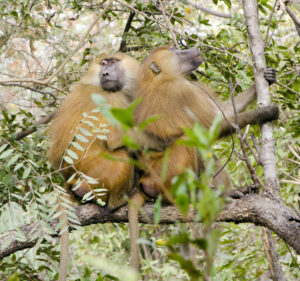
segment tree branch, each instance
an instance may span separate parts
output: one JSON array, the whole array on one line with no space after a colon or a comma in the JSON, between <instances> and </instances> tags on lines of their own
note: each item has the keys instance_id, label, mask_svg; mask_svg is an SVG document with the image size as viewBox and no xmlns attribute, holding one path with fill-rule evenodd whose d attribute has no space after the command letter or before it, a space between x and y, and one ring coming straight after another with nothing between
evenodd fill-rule
<instances>
[{"instance_id":1,"label":"tree branch","mask_svg":"<svg viewBox=\"0 0 300 281\"><path fill-rule=\"evenodd\" d=\"M36 124L32 126L28 129L24 131L19 132L11 139L15 140L19 140L37 131L37 126L44 124L46 124L51 121L55 114L55 112L53 112L40 119ZM1 143L0 141L0 148L4 143L5 145L6 141L2 141Z\"/></svg>"},{"instance_id":2,"label":"tree branch","mask_svg":"<svg viewBox=\"0 0 300 281\"><path fill-rule=\"evenodd\" d=\"M234 17L230 14L223 13L216 11L214 11L203 6L197 3L193 3L192 1L186 1L188 4L195 8L204 12L218 17L228 18L232 18Z\"/></svg>"},{"instance_id":3,"label":"tree branch","mask_svg":"<svg viewBox=\"0 0 300 281\"><path fill-rule=\"evenodd\" d=\"M166 15L165 10L163 4L161 0L159 0L160 8L166 24L168 28L170 34L174 45L177 49L179 49L179 45L178 45L174 31L170 23L170 21L168 17Z\"/></svg>"},{"instance_id":4,"label":"tree branch","mask_svg":"<svg viewBox=\"0 0 300 281\"><path fill-rule=\"evenodd\" d=\"M120 45L119 51L122 52L126 52L127 50L127 44L126 37L131 27L135 14L136 13L131 11L126 24L124 30L122 38Z\"/></svg>"},{"instance_id":5,"label":"tree branch","mask_svg":"<svg viewBox=\"0 0 300 281\"><path fill-rule=\"evenodd\" d=\"M100 17L104 16L103 15L107 10L110 6L113 0L109 0L107 4L103 9L99 15L92 23L81 39L78 43L76 47L67 57L63 62L51 76L43 80L31 79L18 79L6 80L0 81L1 85L2 84L17 82L25 82L38 84L43 85L47 85L50 87L54 88L54 86L52 86L48 85L54 77L56 77L59 72L63 69L66 64L73 56L73 55L87 43L87 41L85 40L88 36L90 32L98 21Z\"/></svg>"},{"instance_id":6,"label":"tree branch","mask_svg":"<svg viewBox=\"0 0 300 281\"><path fill-rule=\"evenodd\" d=\"M263 228L262 238L265 252L266 255L270 266L270 271L272 278L272 280L277 281L286 281L277 255L273 239L272 238L271 231L265 228Z\"/></svg>"},{"instance_id":7,"label":"tree branch","mask_svg":"<svg viewBox=\"0 0 300 281\"><path fill-rule=\"evenodd\" d=\"M253 0L243 0L243 7L247 28L254 68L256 93L257 93L258 107L264 107L271 104L268 82L264 79L264 71L266 68L266 62L264 54L264 43L261 37L258 19L258 10L257 1ZM274 143L272 122L268 122L261 125L261 141L262 145L260 158L264 169L265 186L263 191L264 195L273 197L280 201L280 188L277 176L276 166L275 147Z\"/></svg>"},{"instance_id":8,"label":"tree branch","mask_svg":"<svg viewBox=\"0 0 300 281\"><path fill-rule=\"evenodd\" d=\"M300 21L297 17L295 13L291 10L291 8L287 6L286 9L287 12L293 21L294 23L299 36L300 36Z\"/></svg>"},{"instance_id":9,"label":"tree branch","mask_svg":"<svg viewBox=\"0 0 300 281\"><path fill-rule=\"evenodd\" d=\"M300 219L295 218L295 214L285 205L281 202L255 194L251 194L228 203L219 216L218 221L242 223L249 222L257 225L264 226L273 231L284 240L300 254ZM0 258L3 258L17 251L33 247L39 238L41 238L46 233L43 226L45 223L37 222L23 226L21 229L25 235L26 239L21 241L17 241L17 230L12 230L4 234L0 238ZM111 213L106 209L91 203L75 207L75 211L81 226L99 223L113 222L118 223L128 223L128 208L125 206ZM187 222L195 221L196 217L192 211L185 217L179 214L175 206L166 206L161 208L160 221L161 224L172 224L178 221ZM154 220L153 208L153 204L148 203L141 208L139 215L139 222L142 223L152 224ZM59 234L55 231L57 224L57 220L49 222L53 231L50 235L55 236Z\"/></svg>"}]
</instances>

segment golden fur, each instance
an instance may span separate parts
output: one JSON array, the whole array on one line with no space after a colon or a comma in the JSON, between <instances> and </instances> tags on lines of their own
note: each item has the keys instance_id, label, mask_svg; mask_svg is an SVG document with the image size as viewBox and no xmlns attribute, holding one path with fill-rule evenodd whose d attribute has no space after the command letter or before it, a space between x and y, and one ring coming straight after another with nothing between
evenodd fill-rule
<instances>
[{"instance_id":1,"label":"golden fur","mask_svg":"<svg viewBox=\"0 0 300 281\"><path fill-rule=\"evenodd\" d=\"M65 169L71 165L62 160L63 155L68 147L77 154L79 159L75 160L75 169L85 174L98 180L98 184L88 185L85 181L81 186L88 191L89 187L93 189L100 188L106 188L108 193L100 198L107 203L108 208L115 208L125 203L125 195L132 189L134 173L134 167L127 162L109 160L99 155L102 153L108 153L113 157L129 159L128 152L124 149L119 149L110 153L107 143L111 142L120 137L120 128L114 127L107 122L100 112L92 112L96 107L91 98L91 94L99 94L105 98L107 103L114 107L126 107L132 99L136 86L136 79L140 64L134 59L122 53L118 53L113 55L101 55L91 64L87 72L75 86L71 93L67 96L56 113L55 117L50 126L49 131L51 138L51 144L48 153L48 157L52 165L58 169L63 167L62 173L67 180L75 171L72 167ZM103 90L99 83L99 75L101 67L100 62L105 57L112 57L120 60L120 67L126 69L124 89L118 92L110 92ZM83 128L92 133L92 136L86 136L90 142L86 143L76 140L84 149L84 151L79 150L70 144L76 133L80 133L79 128ZM90 121L97 127L106 123L108 131L107 135L108 141L98 139L93 131L92 127L81 122L83 119ZM86 118L82 115L84 113L94 116L99 119L97 120Z\"/></svg>"}]
</instances>

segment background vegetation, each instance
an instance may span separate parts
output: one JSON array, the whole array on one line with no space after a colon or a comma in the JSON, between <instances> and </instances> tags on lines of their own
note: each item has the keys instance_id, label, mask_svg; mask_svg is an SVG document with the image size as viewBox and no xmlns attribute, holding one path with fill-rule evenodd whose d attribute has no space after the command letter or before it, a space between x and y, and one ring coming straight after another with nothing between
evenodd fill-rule
<instances>
[{"instance_id":1,"label":"background vegetation","mask_svg":"<svg viewBox=\"0 0 300 281\"><path fill-rule=\"evenodd\" d=\"M56 197L60 194L56 186L63 184L60 176L52 170L46 158L47 147L46 124L38 124L39 120L54 111L68 92L72 83L78 80L92 59L101 52L113 52L121 49L141 60L155 47L171 43L178 44L181 48L199 46L205 61L195 75L213 88L225 99L229 96L229 77L233 82L237 92L247 89L253 82L253 70L242 6L241 2L236 0L190 1L164 1L116 0L103 12L103 8L109 1L53 0L38 1L34 0L0 0L0 113L0 234L38 220L48 222L52 220L56 209ZM271 87L272 100L280 107L280 119L275 124L275 134L277 165L282 195L286 204L296 206L300 180L300 101L300 37L299 14L300 2L296 1L285 10L283 1L261 0L259 4L260 30L265 43L266 64L278 70L278 82ZM268 264L263 247L261 228L248 224L223 223L212 227L213 219L206 225L194 224L199 232L205 236L205 243L213 242L208 248L199 242L192 250L197 261L195 270L202 271L210 261L209 256L214 260L211 271L212 280L268 280ZM127 224L107 224L78 228L71 235L71 260L69 280L127 280L129 243ZM202 278L199 272L190 272L194 268L180 260L178 243L192 240L180 240L186 234L192 238L193 232L189 226L179 223L175 225L141 225L142 280L199 280L194 278ZM0 280L55 280L57 276L59 253L58 239L51 237L50 229L45 222L45 234L32 249L20 251L0 261ZM280 239L274 235L276 251L287 280L300 280L299 256ZM240 147L235 145L233 154L226 168L236 186L251 184L252 180L245 164L240 157ZM232 144L231 139L225 139L214 144L214 151L224 163L228 159ZM23 138L17 133L37 127L37 131ZM251 127L249 133L259 139L259 127ZM256 171L263 182L263 170L257 165ZM17 234L20 240L25 239L21 229ZM249 154L252 164L256 166L256 158ZM292 19L291 12L295 15L298 22ZM214 15L213 11L218 11L222 14Z\"/></svg>"}]
</instances>

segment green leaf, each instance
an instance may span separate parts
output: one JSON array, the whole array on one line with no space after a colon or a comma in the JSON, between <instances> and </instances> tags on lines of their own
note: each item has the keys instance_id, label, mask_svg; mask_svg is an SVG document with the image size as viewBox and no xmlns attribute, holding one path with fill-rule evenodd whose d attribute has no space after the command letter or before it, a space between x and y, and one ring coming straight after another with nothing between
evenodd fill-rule
<instances>
[{"instance_id":1,"label":"green leaf","mask_svg":"<svg viewBox=\"0 0 300 281\"><path fill-rule=\"evenodd\" d=\"M24 172L22 178L24 179L28 178L29 175L31 171L31 166L30 166L28 167L24 170Z\"/></svg>"},{"instance_id":2,"label":"green leaf","mask_svg":"<svg viewBox=\"0 0 300 281\"><path fill-rule=\"evenodd\" d=\"M141 122L138 126L139 129L142 130L148 126L149 124L154 122L160 118L161 118L161 115L154 115L149 118Z\"/></svg>"},{"instance_id":3,"label":"green leaf","mask_svg":"<svg viewBox=\"0 0 300 281\"><path fill-rule=\"evenodd\" d=\"M90 121L86 120L84 120L80 121L84 124L85 124L93 128L95 127L95 124Z\"/></svg>"},{"instance_id":4,"label":"green leaf","mask_svg":"<svg viewBox=\"0 0 300 281\"><path fill-rule=\"evenodd\" d=\"M76 142L72 142L71 144L77 149L81 151L84 151L84 149L81 145Z\"/></svg>"},{"instance_id":5,"label":"green leaf","mask_svg":"<svg viewBox=\"0 0 300 281\"><path fill-rule=\"evenodd\" d=\"M178 262L179 263L181 268L186 271L191 279L192 280L202 280L201 277L203 278L203 275L200 270L199 270L194 266L192 261L190 260L185 260L180 254L174 253L172 253L168 255L169 258Z\"/></svg>"},{"instance_id":6,"label":"green leaf","mask_svg":"<svg viewBox=\"0 0 300 281\"><path fill-rule=\"evenodd\" d=\"M162 200L162 196L160 193L159 195L155 202L154 207L154 224L159 224L160 218L160 212Z\"/></svg>"},{"instance_id":7,"label":"green leaf","mask_svg":"<svg viewBox=\"0 0 300 281\"><path fill-rule=\"evenodd\" d=\"M10 185L11 181L12 178L10 174L6 174L3 179L4 180L2 180L4 185L7 187Z\"/></svg>"},{"instance_id":8,"label":"green leaf","mask_svg":"<svg viewBox=\"0 0 300 281\"><path fill-rule=\"evenodd\" d=\"M8 167L15 163L19 158L20 156L17 154L15 155L9 160L7 164L8 166Z\"/></svg>"},{"instance_id":9,"label":"green leaf","mask_svg":"<svg viewBox=\"0 0 300 281\"><path fill-rule=\"evenodd\" d=\"M73 151L69 149L66 151L68 155L74 159L78 160L79 158L77 154Z\"/></svg>"},{"instance_id":10,"label":"green leaf","mask_svg":"<svg viewBox=\"0 0 300 281\"><path fill-rule=\"evenodd\" d=\"M91 115L89 116L88 117L88 118L96 121L100 121L100 119L98 117Z\"/></svg>"},{"instance_id":11,"label":"green leaf","mask_svg":"<svg viewBox=\"0 0 300 281\"><path fill-rule=\"evenodd\" d=\"M75 137L79 140L85 143L89 142L87 141L89 140L85 137L79 134L76 134Z\"/></svg>"},{"instance_id":12,"label":"green leaf","mask_svg":"<svg viewBox=\"0 0 300 281\"><path fill-rule=\"evenodd\" d=\"M19 281L20 280L17 273L13 273L7 280L8 281Z\"/></svg>"},{"instance_id":13,"label":"green leaf","mask_svg":"<svg viewBox=\"0 0 300 281\"><path fill-rule=\"evenodd\" d=\"M135 107L140 103L141 99L142 98L139 98L135 100L125 109L121 108L111 108L111 112L115 119L119 121L125 129L132 128L134 125L133 112Z\"/></svg>"},{"instance_id":14,"label":"green leaf","mask_svg":"<svg viewBox=\"0 0 300 281\"><path fill-rule=\"evenodd\" d=\"M71 183L74 178L76 177L77 173L74 173L67 181L67 183Z\"/></svg>"},{"instance_id":15,"label":"green leaf","mask_svg":"<svg viewBox=\"0 0 300 281\"><path fill-rule=\"evenodd\" d=\"M184 233L177 235L172 236L166 243L167 246L179 244L183 244L191 242L190 241L189 235L185 232Z\"/></svg>"},{"instance_id":16,"label":"green leaf","mask_svg":"<svg viewBox=\"0 0 300 281\"><path fill-rule=\"evenodd\" d=\"M107 141L107 137L108 136L104 135L100 134L102 135L97 135L97 138L100 140Z\"/></svg>"},{"instance_id":17,"label":"green leaf","mask_svg":"<svg viewBox=\"0 0 300 281\"><path fill-rule=\"evenodd\" d=\"M213 144L218 138L220 134L221 124L222 117L221 115L217 115L214 119L212 124L209 129L209 136L210 144Z\"/></svg>"},{"instance_id":18,"label":"green leaf","mask_svg":"<svg viewBox=\"0 0 300 281\"><path fill-rule=\"evenodd\" d=\"M7 144L3 144L0 148L0 153L9 145Z\"/></svg>"},{"instance_id":19,"label":"green leaf","mask_svg":"<svg viewBox=\"0 0 300 281\"><path fill-rule=\"evenodd\" d=\"M23 168L23 163L21 163L23 162L19 163L15 166L14 171L16 171L20 169L22 166Z\"/></svg>"},{"instance_id":20,"label":"green leaf","mask_svg":"<svg viewBox=\"0 0 300 281\"><path fill-rule=\"evenodd\" d=\"M87 193L83 196L82 200L83 202L90 201L95 198L93 191L91 191Z\"/></svg>"},{"instance_id":21,"label":"green leaf","mask_svg":"<svg viewBox=\"0 0 300 281\"><path fill-rule=\"evenodd\" d=\"M197 238L199 239L192 240L192 244L195 244L199 249L206 250L207 248L207 240L203 238Z\"/></svg>"},{"instance_id":22,"label":"green leaf","mask_svg":"<svg viewBox=\"0 0 300 281\"><path fill-rule=\"evenodd\" d=\"M232 5L230 0L222 0L230 9Z\"/></svg>"},{"instance_id":23,"label":"green leaf","mask_svg":"<svg viewBox=\"0 0 300 281\"><path fill-rule=\"evenodd\" d=\"M107 119L110 124L114 125L118 125L118 122L111 112L111 105L107 103L106 98L98 94L92 94L91 96L94 103L98 106L97 110L94 110L94 112L98 112L100 111L103 116Z\"/></svg>"},{"instance_id":24,"label":"green leaf","mask_svg":"<svg viewBox=\"0 0 300 281\"><path fill-rule=\"evenodd\" d=\"M162 181L165 181L168 167L170 152L170 147L167 147L167 148L164 153L163 162L162 170L161 171L161 175Z\"/></svg>"},{"instance_id":25,"label":"green leaf","mask_svg":"<svg viewBox=\"0 0 300 281\"><path fill-rule=\"evenodd\" d=\"M72 160L73 159L68 156L65 156L63 157L64 161L65 161L70 164L74 164L74 161Z\"/></svg>"},{"instance_id":26,"label":"green leaf","mask_svg":"<svg viewBox=\"0 0 300 281\"><path fill-rule=\"evenodd\" d=\"M123 125L129 128L131 128L134 126L134 122L133 118L132 113L125 109L117 108L111 108L111 112L114 117Z\"/></svg>"},{"instance_id":27,"label":"green leaf","mask_svg":"<svg viewBox=\"0 0 300 281\"><path fill-rule=\"evenodd\" d=\"M79 130L86 136L93 136L93 134L84 128L80 128Z\"/></svg>"},{"instance_id":28,"label":"green leaf","mask_svg":"<svg viewBox=\"0 0 300 281\"><path fill-rule=\"evenodd\" d=\"M183 214L187 214L189 209L189 196L186 194L178 194L180 195L176 195L176 198L175 196L174 201L176 205L180 210Z\"/></svg>"},{"instance_id":29,"label":"green leaf","mask_svg":"<svg viewBox=\"0 0 300 281\"><path fill-rule=\"evenodd\" d=\"M14 150L12 149L10 149L5 151L0 155L0 159L4 159L8 157L12 154Z\"/></svg>"},{"instance_id":30,"label":"green leaf","mask_svg":"<svg viewBox=\"0 0 300 281\"><path fill-rule=\"evenodd\" d=\"M11 11L10 13L17 21L18 19L18 13L15 11Z\"/></svg>"},{"instance_id":31,"label":"green leaf","mask_svg":"<svg viewBox=\"0 0 300 281\"><path fill-rule=\"evenodd\" d=\"M139 150L140 148L140 147L131 137L127 135L123 135L122 137L122 141L124 145L128 148L135 150Z\"/></svg>"}]
</instances>

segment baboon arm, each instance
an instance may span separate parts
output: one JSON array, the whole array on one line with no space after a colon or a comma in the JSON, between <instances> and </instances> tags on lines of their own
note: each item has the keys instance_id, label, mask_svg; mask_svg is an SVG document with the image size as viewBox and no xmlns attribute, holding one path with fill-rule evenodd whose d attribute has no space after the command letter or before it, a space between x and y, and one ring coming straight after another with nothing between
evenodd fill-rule
<instances>
[{"instance_id":1,"label":"baboon arm","mask_svg":"<svg viewBox=\"0 0 300 281\"><path fill-rule=\"evenodd\" d=\"M255 84L251 86L245 91L234 98L235 102L236 109L238 113L244 111L249 104L256 99L256 93ZM267 67L264 72L264 76L267 81L268 81L269 85L271 85L276 82L276 70L270 67ZM222 109L223 109L224 113L229 116L233 115L233 109L231 99L228 99L225 103Z\"/></svg>"},{"instance_id":2,"label":"baboon arm","mask_svg":"<svg viewBox=\"0 0 300 281\"><path fill-rule=\"evenodd\" d=\"M237 114L238 124L240 128L242 128L249 124L250 125L252 125L266 122L274 120L277 120L279 116L279 109L277 105L272 104L272 105L267 106L259 109L247 112L239 113ZM222 122L221 127L221 131L219 137L222 137L230 134L231 133L235 132L235 118L233 114L232 116L228 117L228 119L229 125L224 119Z\"/></svg>"},{"instance_id":3,"label":"baboon arm","mask_svg":"<svg viewBox=\"0 0 300 281\"><path fill-rule=\"evenodd\" d=\"M240 94L236 97L234 99L237 112L239 113L245 110L249 104L255 100L256 96L255 86L254 84L251 86L245 91ZM233 108L231 99L229 98L224 104L223 110L225 114L225 115L229 116L233 115Z\"/></svg>"},{"instance_id":4,"label":"baboon arm","mask_svg":"<svg viewBox=\"0 0 300 281\"><path fill-rule=\"evenodd\" d=\"M118 126L111 129L109 135L108 133L107 142L107 146L110 152L111 152L124 147L124 145L122 141L122 137L123 133L121 127Z\"/></svg>"}]
</instances>

